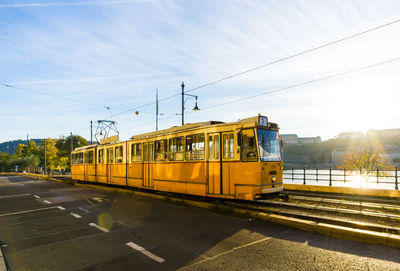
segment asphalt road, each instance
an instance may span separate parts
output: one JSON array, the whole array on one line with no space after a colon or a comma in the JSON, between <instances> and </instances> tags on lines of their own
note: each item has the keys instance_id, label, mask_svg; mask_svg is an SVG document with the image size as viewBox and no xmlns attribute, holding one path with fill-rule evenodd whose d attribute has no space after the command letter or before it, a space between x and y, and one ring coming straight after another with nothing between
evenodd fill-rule
<instances>
[{"instance_id":1,"label":"asphalt road","mask_svg":"<svg viewBox=\"0 0 400 271\"><path fill-rule=\"evenodd\" d=\"M0 244L10 270L175 270L359 270L400 270L400 249L337 239L293 229L276 224L222 215L201 209L183 206L148 198L81 188L50 181L32 179L16 176L0 176Z\"/></svg>"}]
</instances>

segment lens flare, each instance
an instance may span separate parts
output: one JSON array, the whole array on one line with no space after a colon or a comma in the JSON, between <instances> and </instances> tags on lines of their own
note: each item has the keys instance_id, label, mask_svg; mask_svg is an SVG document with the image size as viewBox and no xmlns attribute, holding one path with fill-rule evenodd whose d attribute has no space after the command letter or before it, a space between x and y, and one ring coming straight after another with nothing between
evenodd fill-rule
<instances>
[{"instance_id":1,"label":"lens flare","mask_svg":"<svg viewBox=\"0 0 400 271\"><path fill-rule=\"evenodd\" d=\"M113 219L111 215L107 213L101 213L98 218L98 223L100 226L109 230L111 230L113 226Z\"/></svg>"}]
</instances>

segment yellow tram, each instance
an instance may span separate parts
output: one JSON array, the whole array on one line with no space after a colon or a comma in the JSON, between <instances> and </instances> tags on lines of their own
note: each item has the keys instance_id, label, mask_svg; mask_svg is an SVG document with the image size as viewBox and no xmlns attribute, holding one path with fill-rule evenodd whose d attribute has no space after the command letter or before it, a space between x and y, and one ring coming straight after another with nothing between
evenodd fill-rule
<instances>
[{"instance_id":1,"label":"yellow tram","mask_svg":"<svg viewBox=\"0 0 400 271\"><path fill-rule=\"evenodd\" d=\"M283 167L281 153L281 147L277 124L268 122L267 117L259 115L255 117L245 119L230 123L226 123L213 121L188 124L154 132L133 136L130 140L122 142L111 142L77 148L72 153L71 175L73 179L84 181L135 187L154 190L203 196L252 200L273 194L279 194L283 189Z\"/></svg>"}]
</instances>

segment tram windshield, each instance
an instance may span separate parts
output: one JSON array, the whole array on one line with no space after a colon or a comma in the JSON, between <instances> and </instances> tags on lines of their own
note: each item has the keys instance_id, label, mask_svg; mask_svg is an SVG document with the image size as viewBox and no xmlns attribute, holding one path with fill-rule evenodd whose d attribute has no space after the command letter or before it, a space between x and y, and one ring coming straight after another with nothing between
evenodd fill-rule
<instances>
[{"instance_id":1,"label":"tram windshield","mask_svg":"<svg viewBox=\"0 0 400 271\"><path fill-rule=\"evenodd\" d=\"M260 157L261 161L281 161L281 152L279 140L278 136L278 132L276 131L261 129L257 129L258 143L259 141Z\"/></svg>"}]
</instances>

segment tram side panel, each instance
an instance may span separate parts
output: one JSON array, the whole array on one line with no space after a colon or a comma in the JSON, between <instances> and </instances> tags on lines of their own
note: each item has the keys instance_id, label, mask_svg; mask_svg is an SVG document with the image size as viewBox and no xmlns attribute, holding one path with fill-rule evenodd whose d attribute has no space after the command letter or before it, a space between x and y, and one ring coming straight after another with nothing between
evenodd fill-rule
<instances>
[{"instance_id":1,"label":"tram side panel","mask_svg":"<svg viewBox=\"0 0 400 271\"><path fill-rule=\"evenodd\" d=\"M171 192L206 196L206 165L205 161L187 161L183 162L171 162L153 163L153 175L154 189L157 190Z\"/></svg>"}]
</instances>

